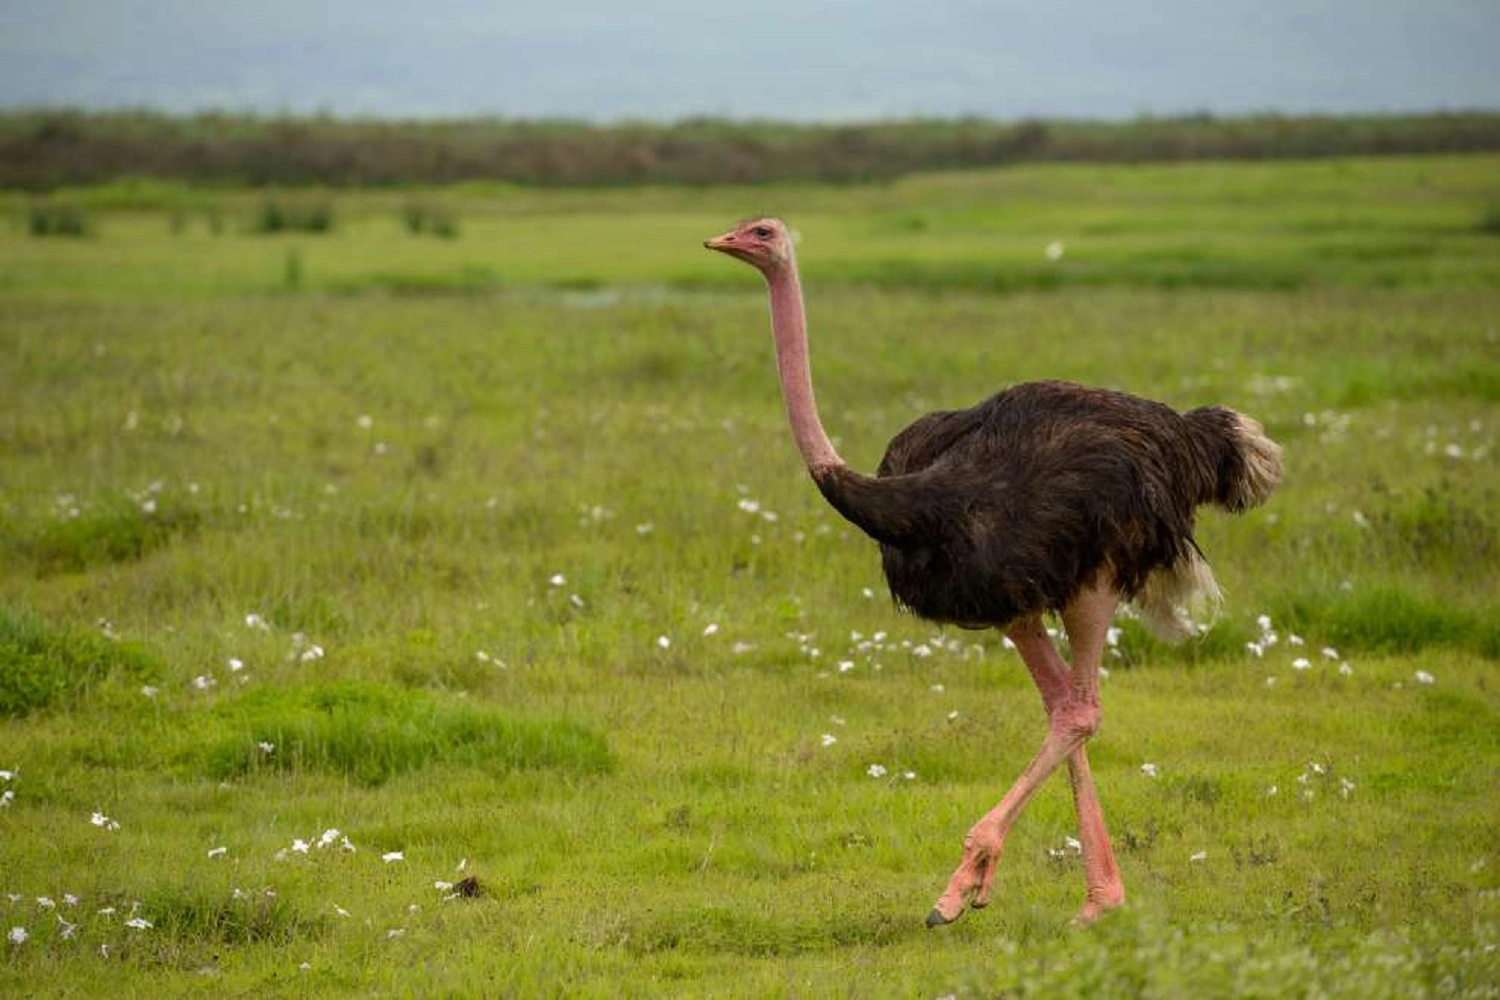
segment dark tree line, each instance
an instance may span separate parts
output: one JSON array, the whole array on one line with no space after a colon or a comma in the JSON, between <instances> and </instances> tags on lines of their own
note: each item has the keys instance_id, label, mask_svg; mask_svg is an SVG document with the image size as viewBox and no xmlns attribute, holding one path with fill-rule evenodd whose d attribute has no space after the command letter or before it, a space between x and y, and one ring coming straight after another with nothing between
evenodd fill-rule
<instances>
[{"instance_id":1,"label":"dark tree line","mask_svg":"<svg viewBox=\"0 0 1500 1000\"><path fill-rule=\"evenodd\" d=\"M503 120L397 121L324 117L267 117L213 113L176 117L158 113L41 110L0 113L0 187L41 191L133 176L211 184L365 186L430 185L482 179L533 185L586 185L760 183L788 180L859 182L892 178L919 171L1042 161L1138 162L1195 159L1247 159L1500 151L1500 112L1484 111L1356 117L1262 115L1226 118L1204 115L1114 122L1064 121L915 120L843 125L813 125L697 119L665 124Z\"/></svg>"}]
</instances>

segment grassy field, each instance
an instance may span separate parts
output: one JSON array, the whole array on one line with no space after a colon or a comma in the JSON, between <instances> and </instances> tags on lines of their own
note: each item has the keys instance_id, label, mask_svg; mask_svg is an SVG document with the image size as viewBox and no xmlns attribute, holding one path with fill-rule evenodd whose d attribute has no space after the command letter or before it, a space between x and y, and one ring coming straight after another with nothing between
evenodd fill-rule
<instances>
[{"instance_id":1,"label":"grassy field","mask_svg":"<svg viewBox=\"0 0 1500 1000\"><path fill-rule=\"evenodd\" d=\"M1490 997L1500 995L1500 482L1500 157L1162 167L1042 167L925 177L877 187L532 192L484 185L429 192L286 196L332 207L331 233L256 235L267 194L124 184L56 195L88 218L84 239L29 237L26 197L9 196L0 250L0 877L0 992L10 995L151 995ZM1052 376L1124 388L1184 407L1218 401L1257 415L1287 449L1288 481L1267 508L1236 519L1206 514L1199 534L1229 600L1202 640L1167 648L1122 617L1091 755L1131 899L1085 932L1066 928L1083 890L1065 781L1046 786L1015 828L991 906L937 932L922 927L970 822L992 805L1041 742L1041 706L1020 662L990 633L940 632L891 608L872 545L828 510L800 467L783 421L759 281L699 245L740 217L770 210L798 226L823 418L851 463L873 469L888 438L921 411L967 404L1013 381ZM414 200L452 215L457 238L412 236L400 217Z\"/></svg>"}]
</instances>

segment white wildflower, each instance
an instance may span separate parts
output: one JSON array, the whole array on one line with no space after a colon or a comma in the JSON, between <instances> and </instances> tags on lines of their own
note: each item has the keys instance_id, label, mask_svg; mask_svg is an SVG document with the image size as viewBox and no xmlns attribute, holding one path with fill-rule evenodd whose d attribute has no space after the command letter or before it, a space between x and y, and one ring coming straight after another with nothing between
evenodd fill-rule
<instances>
[{"instance_id":1,"label":"white wildflower","mask_svg":"<svg viewBox=\"0 0 1500 1000\"><path fill-rule=\"evenodd\" d=\"M1154 778L1158 776L1158 764L1148 762L1142 764L1140 770L1146 776Z\"/></svg>"},{"instance_id":2,"label":"white wildflower","mask_svg":"<svg viewBox=\"0 0 1500 1000\"><path fill-rule=\"evenodd\" d=\"M1047 259L1054 261L1061 259L1065 253L1065 244L1061 241L1054 240L1048 243L1044 249L1044 253Z\"/></svg>"},{"instance_id":3,"label":"white wildflower","mask_svg":"<svg viewBox=\"0 0 1500 1000\"><path fill-rule=\"evenodd\" d=\"M824 747L828 747L837 743L837 738L834 734L824 733L821 737L821 745Z\"/></svg>"},{"instance_id":4,"label":"white wildflower","mask_svg":"<svg viewBox=\"0 0 1500 1000\"><path fill-rule=\"evenodd\" d=\"M120 824L103 813L95 810L91 815L90 820L91 824L104 829L113 831L120 829Z\"/></svg>"},{"instance_id":5,"label":"white wildflower","mask_svg":"<svg viewBox=\"0 0 1500 1000\"><path fill-rule=\"evenodd\" d=\"M246 627L263 631L269 631L269 625L261 614L251 612L245 615L244 619Z\"/></svg>"},{"instance_id":6,"label":"white wildflower","mask_svg":"<svg viewBox=\"0 0 1500 1000\"><path fill-rule=\"evenodd\" d=\"M1189 857L1190 862L1200 862L1206 860L1208 855L1206 851L1197 851Z\"/></svg>"},{"instance_id":7,"label":"white wildflower","mask_svg":"<svg viewBox=\"0 0 1500 1000\"><path fill-rule=\"evenodd\" d=\"M656 640L656 645L661 649L666 650L671 647L671 639L665 635L659 635Z\"/></svg>"},{"instance_id":8,"label":"white wildflower","mask_svg":"<svg viewBox=\"0 0 1500 1000\"><path fill-rule=\"evenodd\" d=\"M391 851L383 854L382 859L385 863L389 864L395 862L404 861L404 853L401 851Z\"/></svg>"},{"instance_id":9,"label":"white wildflower","mask_svg":"<svg viewBox=\"0 0 1500 1000\"><path fill-rule=\"evenodd\" d=\"M153 928L153 924L149 921L140 917L132 917L123 922L125 926L134 929L141 930Z\"/></svg>"},{"instance_id":10,"label":"white wildflower","mask_svg":"<svg viewBox=\"0 0 1500 1000\"><path fill-rule=\"evenodd\" d=\"M1341 663L1338 668L1338 673L1343 676L1352 676L1354 672L1352 666L1347 663Z\"/></svg>"},{"instance_id":11,"label":"white wildflower","mask_svg":"<svg viewBox=\"0 0 1500 1000\"><path fill-rule=\"evenodd\" d=\"M1306 658L1299 657L1292 662L1292 666L1294 670L1303 671L1309 669L1310 665L1310 661Z\"/></svg>"},{"instance_id":12,"label":"white wildflower","mask_svg":"<svg viewBox=\"0 0 1500 1000\"><path fill-rule=\"evenodd\" d=\"M1435 683L1435 676L1424 670L1419 670L1414 673L1414 678L1416 682L1425 685L1431 685Z\"/></svg>"},{"instance_id":13,"label":"white wildflower","mask_svg":"<svg viewBox=\"0 0 1500 1000\"><path fill-rule=\"evenodd\" d=\"M719 630L719 625L716 623L710 623L703 630L702 635L705 637L711 636L717 634Z\"/></svg>"},{"instance_id":14,"label":"white wildflower","mask_svg":"<svg viewBox=\"0 0 1500 1000\"><path fill-rule=\"evenodd\" d=\"M147 684L141 688L141 694L149 699L155 699L159 693L159 688L156 686Z\"/></svg>"},{"instance_id":15,"label":"white wildflower","mask_svg":"<svg viewBox=\"0 0 1500 1000\"><path fill-rule=\"evenodd\" d=\"M549 578L549 584L554 587L561 587L565 585L567 581L565 576L561 573L557 573Z\"/></svg>"},{"instance_id":16,"label":"white wildflower","mask_svg":"<svg viewBox=\"0 0 1500 1000\"><path fill-rule=\"evenodd\" d=\"M293 842L291 850L298 853L308 853L310 849L309 843L301 838L296 838Z\"/></svg>"},{"instance_id":17,"label":"white wildflower","mask_svg":"<svg viewBox=\"0 0 1500 1000\"><path fill-rule=\"evenodd\" d=\"M866 773L873 778L879 778L884 777L887 773L887 769L883 766L877 763L872 763L867 768Z\"/></svg>"},{"instance_id":18,"label":"white wildflower","mask_svg":"<svg viewBox=\"0 0 1500 1000\"><path fill-rule=\"evenodd\" d=\"M2 793L0 793L0 808L9 808L12 804L15 798L15 792L11 789L7 789Z\"/></svg>"},{"instance_id":19,"label":"white wildflower","mask_svg":"<svg viewBox=\"0 0 1500 1000\"><path fill-rule=\"evenodd\" d=\"M208 850L207 855L210 858L214 858L224 856L227 852L227 847L223 846L219 846Z\"/></svg>"},{"instance_id":20,"label":"white wildflower","mask_svg":"<svg viewBox=\"0 0 1500 1000\"><path fill-rule=\"evenodd\" d=\"M8 933L8 940L14 945L19 945L25 943L29 937L29 934L25 927L15 926L10 929Z\"/></svg>"},{"instance_id":21,"label":"white wildflower","mask_svg":"<svg viewBox=\"0 0 1500 1000\"><path fill-rule=\"evenodd\" d=\"M227 661L227 666L231 672L238 672L242 670L244 666L243 660L231 656Z\"/></svg>"},{"instance_id":22,"label":"white wildflower","mask_svg":"<svg viewBox=\"0 0 1500 1000\"><path fill-rule=\"evenodd\" d=\"M1322 647L1321 654L1324 658L1335 661L1340 660L1340 655L1336 649L1332 647Z\"/></svg>"},{"instance_id":23,"label":"white wildflower","mask_svg":"<svg viewBox=\"0 0 1500 1000\"><path fill-rule=\"evenodd\" d=\"M274 752L275 748L274 743L267 741L259 741L257 744L257 748L264 754L268 755Z\"/></svg>"}]
</instances>

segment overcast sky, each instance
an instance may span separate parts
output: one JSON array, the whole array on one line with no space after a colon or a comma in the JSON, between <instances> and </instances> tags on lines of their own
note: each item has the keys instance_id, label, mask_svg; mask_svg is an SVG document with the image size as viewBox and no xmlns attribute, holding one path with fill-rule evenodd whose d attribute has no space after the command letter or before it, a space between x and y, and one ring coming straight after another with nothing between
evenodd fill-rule
<instances>
[{"instance_id":1,"label":"overcast sky","mask_svg":"<svg viewBox=\"0 0 1500 1000\"><path fill-rule=\"evenodd\" d=\"M0 0L0 104L281 111L410 116L494 115L669 119L692 115L840 120L916 115L1119 117L1199 111L1361 112L1500 107L1500 0L885 0L530 0L401 0Z\"/></svg>"}]
</instances>

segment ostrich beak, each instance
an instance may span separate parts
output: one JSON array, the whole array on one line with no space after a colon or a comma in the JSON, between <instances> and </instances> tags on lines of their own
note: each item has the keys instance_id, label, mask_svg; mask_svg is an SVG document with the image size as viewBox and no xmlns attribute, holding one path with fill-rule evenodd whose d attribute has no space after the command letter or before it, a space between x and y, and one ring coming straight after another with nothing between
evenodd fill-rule
<instances>
[{"instance_id":1,"label":"ostrich beak","mask_svg":"<svg viewBox=\"0 0 1500 1000\"><path fill-rule=\"evenodd\" d=\"M720 236L704 241L704 248L726 252L730 249L733 242L733 233L727 233Z\"/></svg>"}]
</instances>

